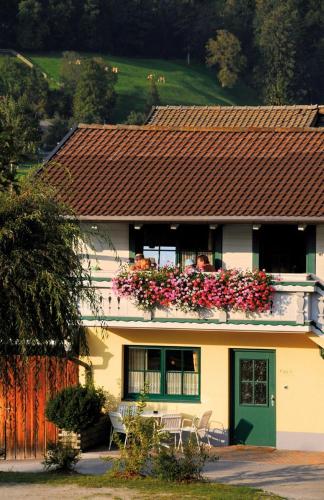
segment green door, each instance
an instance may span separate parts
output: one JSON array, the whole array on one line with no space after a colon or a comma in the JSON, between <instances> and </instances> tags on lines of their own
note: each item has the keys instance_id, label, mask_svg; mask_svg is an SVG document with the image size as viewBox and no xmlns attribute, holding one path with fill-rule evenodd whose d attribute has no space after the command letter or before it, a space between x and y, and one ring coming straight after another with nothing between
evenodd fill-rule
<instances>
[{"instance_id":1,"label":"green door","mask_svg":"<svg viewBox=\"0 0 324 500\"><path fill-rule=\"evenodd\" d=\"M275 390L275 352L267 350L232 350L232 403L231 442L234 444L243 444L265 446L276 446L276 428L275 419L276 411L275 407L276 403Z\"/></svg>"}]
</instances>

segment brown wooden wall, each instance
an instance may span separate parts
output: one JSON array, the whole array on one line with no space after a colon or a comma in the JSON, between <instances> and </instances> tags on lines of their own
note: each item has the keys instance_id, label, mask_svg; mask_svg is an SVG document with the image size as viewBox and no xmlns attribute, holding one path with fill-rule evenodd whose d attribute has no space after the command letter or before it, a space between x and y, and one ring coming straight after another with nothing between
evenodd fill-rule
<instances>
[{"instance_id":1,"label":"brown wooden wall","mask_svg":"<svg viewBox=\"0 0 324 500\"><path fill-rule=\"evenodd\" d=\"M9 385L0 380L0 449L4 451L4 458L9 459L43 458L47 443L57 440L57 428L45 420L45 410L46 400L55 394L58 390L78 383L78 365L74 362L54 357L38 356L29 357L26 362L22 362L21 358L14 356L6 359L9 377L11 382Z\"/></svg>"}]
</instances>

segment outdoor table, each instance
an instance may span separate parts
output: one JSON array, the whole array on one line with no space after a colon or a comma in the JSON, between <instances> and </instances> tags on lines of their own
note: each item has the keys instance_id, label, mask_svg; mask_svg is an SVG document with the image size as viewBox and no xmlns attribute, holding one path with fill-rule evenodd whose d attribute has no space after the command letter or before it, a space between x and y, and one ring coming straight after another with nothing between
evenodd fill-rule
<instances>
[{"instance_id":1,"label":"outdoor table","mask_svg":"<svg viewBox=\"0 0 324 500\"><path fill-rule=\"evenodd\" d=\"M147 418L153 418L160 419L162 415L166 415L165 414L164 412L150 410L146 410L141 413L141 415L142 417Z\"/></svg>"}]
</instances>

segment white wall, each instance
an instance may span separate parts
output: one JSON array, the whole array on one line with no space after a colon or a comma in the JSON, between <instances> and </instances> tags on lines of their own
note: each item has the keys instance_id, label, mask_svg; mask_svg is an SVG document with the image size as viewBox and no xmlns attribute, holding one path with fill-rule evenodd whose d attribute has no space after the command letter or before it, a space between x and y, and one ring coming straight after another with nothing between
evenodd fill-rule
<instances>
[{"instance_id":1,"label":"white wall","mask_svg":"<svg viewBox=\"0 0 324 500\"><path fill-rule=\"evenodd\" d=\"M324 224L317 226L316 235L316 275L322 280L324 280Z\"/></svg>"},{"instance_id":2,"label":"white wall","mask_svg":"<svg viewBox=\"0 0 324 500\"><path fill-rule=\"evenodd\" d=\"M252 269L252 226L247 224L229 224L223 226L223 260L225 268L233 268Z\"/></svg>"},{"instance_id":3,"label":"white wall","mask_svg":"<svg viewBox=\"0 0 324 500\"><path fill-rule=\"evenodd\" d=\"M119 267L120 261L116 260L116 256L124 263L129 261L129 235L128 224L124 223L83 223L81 227L90 237L93 248L88 245L87 249L91 262L92 268L97 265L101 268L99 274L114 273ZM111 241L115 249L115 251L111 246L110 241Z\"/></svg>"}]
</instances>

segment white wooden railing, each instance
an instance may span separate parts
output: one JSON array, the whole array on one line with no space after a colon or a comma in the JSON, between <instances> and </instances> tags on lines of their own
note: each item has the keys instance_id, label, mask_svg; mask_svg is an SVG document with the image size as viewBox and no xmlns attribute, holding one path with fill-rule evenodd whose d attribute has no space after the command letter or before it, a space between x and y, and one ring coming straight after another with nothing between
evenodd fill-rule
<instances>
[{"instance_id":1,"label":"white wooden railing","mask_svg":"<svg viewBox=\"0 0 324 500\"><path fill-rule=\"evenodd\" d=\"M192 324L192 328L202 323L219 328L223 327L239 329L247 325L276 327L280 328L285 327L291 330L303 331L312 329L319 334L324 331L324 284L313 275L299 274L287 274L275 276L275 292L273 296L270 310L264 313L250 313L215 310L208 310L201 313L185 313L173 308L157 309L152 316L137 308L130 300L117 297L112 289L112 277L102 272L93 275L93 285L102 296L102 309L99 318L94 318L87 306L81 306L82 314L85 323L102 322L115 325L129 323L128 327L139 327L144 320L147 325L151 321L151 326L163 323L166 327L172 323L172 328L187 322Z\"/></svg>"}]
</instances>

